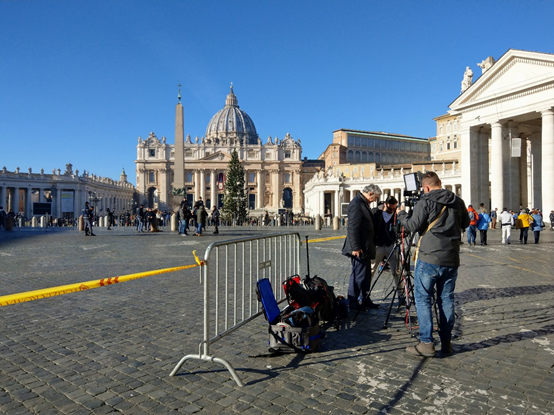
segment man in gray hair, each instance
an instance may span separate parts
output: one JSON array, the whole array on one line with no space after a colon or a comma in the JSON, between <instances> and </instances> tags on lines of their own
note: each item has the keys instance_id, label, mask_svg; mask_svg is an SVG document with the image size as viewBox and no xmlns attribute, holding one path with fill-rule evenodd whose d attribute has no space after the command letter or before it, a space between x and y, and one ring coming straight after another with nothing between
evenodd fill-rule
<instances>
[{"instance_id":1,"label":"man in gray hair","mask_svg":"<svg viewBox=\"0 0 554 415\"><path fill-rule=\"evenodd\" d=\"M347 236L342 249L342 254L349 257L351 261L352 269L349 282L348 295L349 304L351 310L364 310L368 308L378 308L379 306L373 303L369 298L368 294L371 282L371 259L375 258L376 249L374 240L375 232L373 216L370 207L370 203L376 201L382 193L381 189L377 185L371 184L364 187L362 191L355 197L351 201L348 208L348 213ZM361 298L364 301L360 304Z\"/></svg>"}]
</instances>

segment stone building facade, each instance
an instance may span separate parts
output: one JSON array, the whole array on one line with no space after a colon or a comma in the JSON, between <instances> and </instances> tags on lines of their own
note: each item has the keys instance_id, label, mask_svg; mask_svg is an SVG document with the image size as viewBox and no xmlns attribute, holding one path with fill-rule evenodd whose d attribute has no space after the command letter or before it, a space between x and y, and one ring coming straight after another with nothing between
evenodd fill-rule
<instances>
[{"instance_id":1,"label":"stone building facade","mask_svg":"<svg viewBox=\"0 0 554 415\"><path fill-rule=\"evenodd\" d=\"M51 174L45 173L42 168L39 173L33 173L30 167L27 172L21 172L18 167L14 172L8 171L5 166L0 172L0 204L7 213L11 209L15 214L20 213L29 218L47 213L53 217L75 218L79 216L87 201L96 207L97 214L105 213L107 207L118 215L133 208L134 186L127 181L127 176L123 170L119 181L84 172L80 176L78 170L73 171L73 166L67 163L65 171L59 169L53 170Z\"/></svg>"},{"instance_id":2,"label":"stone building facade","mask_svg":"<svg viewBox=\"0 0 554 415\"><path fill-rule=\"evenodd\" d=\"M247 195L249 214L258 215L268 211L273 214L280 208L290 208L297 214L303 210L302 177L302 148L299 140L294 139L288 133L282 139L269 137L263 143L259 136L254 123L247 113L240 109L237 98L232 89L226 99L225 106L213 116L208 124L205 136L193 140L189 134L184 138L183 108L179 99L176 110L175 144L168 144L165 137L159 140L153 132L146 139L138 138L136 166L137 186L140 202L147 206L170 210L174 210L176 205L183 197L172 196L172 189L184 189L184 195L190 207L200 196L210 209L214 203L221 207L224 194L225 173L233 151L237 151L241 164L245 171L245 190Z\"/></svg>"}]
</instances>

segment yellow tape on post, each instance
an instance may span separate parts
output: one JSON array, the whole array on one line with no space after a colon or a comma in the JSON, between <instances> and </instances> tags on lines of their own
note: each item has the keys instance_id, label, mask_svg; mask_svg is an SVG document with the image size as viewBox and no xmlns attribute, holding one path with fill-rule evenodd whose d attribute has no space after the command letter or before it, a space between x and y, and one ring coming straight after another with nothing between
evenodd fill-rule
<instances>
[{"instance_id":1,"label":"yellow tape on post","mask_svg":"<svg viewBox=\"0 0 554 415\"><path fill-rule=\"evenodd\" d=\"M74 292L92 289L151 276L198 267L198 264L189 265L144 272L90 281L54 287L4 296L0 297L0 307L30 301L61 295L68 294Z\"/></svg>"}]
</instances>

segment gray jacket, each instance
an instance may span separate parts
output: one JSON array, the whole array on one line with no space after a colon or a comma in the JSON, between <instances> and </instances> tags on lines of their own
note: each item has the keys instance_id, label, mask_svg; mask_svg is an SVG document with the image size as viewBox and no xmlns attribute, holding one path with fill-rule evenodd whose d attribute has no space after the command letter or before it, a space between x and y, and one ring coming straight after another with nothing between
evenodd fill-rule
<instances>
[{"instance_id":1,"label":"gray jacket","mask_svg":"<svg viewBox=\"0 0 554 415\"><path fill-rule=\"evenodd\" d=\"M401 212L398 216L398 220L408 231L422 233L426 231L430 223L434 221L440 213L443 206L447 207L437 223L426 233L422 236L418 257L422 262L443 266L458 267L460 263L459 255L462 230L469 226L469 216L464 201L447 189L437 189L423 195L413 209L413 214L409 218L406 212Z\"/></svg>"}]
</instances>

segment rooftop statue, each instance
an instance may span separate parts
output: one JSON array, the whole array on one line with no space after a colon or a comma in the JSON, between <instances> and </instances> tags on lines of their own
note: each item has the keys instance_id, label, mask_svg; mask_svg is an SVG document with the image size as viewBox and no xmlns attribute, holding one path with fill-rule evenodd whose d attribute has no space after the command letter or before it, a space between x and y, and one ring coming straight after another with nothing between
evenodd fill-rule
<instances>
[{"instance_id":1,"label":"rooftop statue","mask_svg":"<svg viewBox=\"0 0 554 415\"><path fill-rule=\"evenodd\" d=\"M461 84L461 93L465 92L472 84L473 73L469 66L467 66L465 71L464 73L464 77Z\"/></svg>"}]
</instances>

